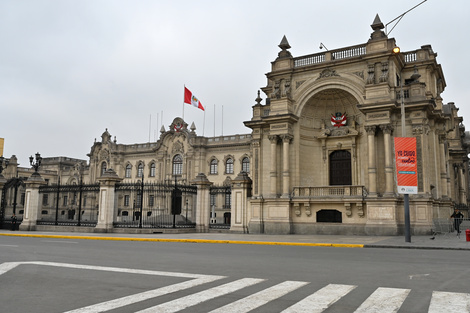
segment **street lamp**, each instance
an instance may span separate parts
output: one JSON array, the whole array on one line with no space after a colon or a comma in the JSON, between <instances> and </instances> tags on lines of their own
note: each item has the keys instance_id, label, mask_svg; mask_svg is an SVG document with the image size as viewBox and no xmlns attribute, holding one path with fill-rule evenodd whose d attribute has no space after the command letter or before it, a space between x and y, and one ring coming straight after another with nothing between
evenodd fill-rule
<instances>
[{"instance_id":1,"label":"street lamp","mask_svg":"<svg viewBox=\"0 0 470 313\"><path fill-rule=\"evenodd\" d=\"M410 222L409 199L409 194L405 193L404 196L404 212L405 234L405 242L411 242L411 231ZM402 137L406 137L405 116L404 94L403 87L403 82L402 73L404 65L400 68L399 80L400 78L400 89L401 111L401 129ZM400 52L400 47L393 47L393 53L398 55Z\"/></svg>"},{"instance_id":2,"label":"street lamp","mask_svg":"<svg viewBox=\"0 0 470 313\"><path fill-rule=\"evenodd\" d=\"M41 166L42 158L38 151L35 155L35 161L33 157L34 156L30 156L29 161L30 159L30 165L34 168L35 172L33 175L39 175L38 171L40 166Z\"/></svg>"}]
</instances>

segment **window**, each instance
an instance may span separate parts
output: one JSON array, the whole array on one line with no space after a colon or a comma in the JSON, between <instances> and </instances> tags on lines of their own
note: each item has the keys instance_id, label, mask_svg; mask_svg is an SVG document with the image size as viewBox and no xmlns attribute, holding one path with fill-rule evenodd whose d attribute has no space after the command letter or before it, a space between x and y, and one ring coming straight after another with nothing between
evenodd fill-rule
<instances>
[{"instance_id":1,"label":"window","mask_svg":"<svg viewBox=\"0 0 470 313\"><path fill-rule=\"evenodd\" d=\"M102 175L106 172L107 168L107 166L106 162L102 162L101 167L101 175Z\"/></svg>"},{"instance_id":2,"label":"window","mask_svg":"<svg viewBox=\"0 0 470 313\"><path fill-rule=\"evenodd\" d=\"M48 211L46 210L42 210L41 213L43 215L47 215L48 213Z\"/></svg>"},{"instance_id":3,"label":"window","mask_svg":"<svg viewBox=\"0 0 470 313\"><path fill-rule=\"evenodd\" d=\"M242 160L242 171L248 173L250 172L250 162L248 157L244 157Z\"/></svg>"},{"instance_id":4,"label":"window","mask_svg":"<svg viewBox=\"0 0 470 313\"><path fill-rule=\"evenodd\" d=\"M66 206L68 202L68 196L64 196L63 199L63 205Z\"/></svg>"},{"instance_id":5,"label":"window","mask_svg":"<svg viewBox=\"0 0 470 313\"><path fill-rule=\"evenodd\" d=\"M224 208L226 209L230 209L231 207L231 192L227 192L226 194L225 192L225 203Z\"/></svg>"},{"instance_id":6,"label":"window","mask_svg":"<svg viewBox=\"0 0 470 313\"><path fill-rule=\"evenodd\" d=\"M48 204L48 194L43 194L43 206L47 206Z\"/></svg>"},{"instance_id":7,"label":"window","mask_svg":"<svg viewBox=\"0 0 470 313\"><path fill-rule=\"evenodd\" d=\"M210 194L210 206L211 208L216 205L216 194Z\"/></svg>"},{"instance_id":8,"label":"window","mask_svg":"<svg viewBox=\"0 0 470 313\"><path fill-rule=\"evenodd\" d=\"M25 193L21 193L20 200L20 204L24 206L25 202Z\"/></svg>"},{"instance_id":9,"label":"window","mask_svg":"<svg viewBox=\"0 0 470 313\"><path fill-rule=\"evenodd\" d=\"M217 174L217 165L218 167L217 161L216 159L212 159L210 163L210 174Z\"/></svg>"},{"instance_id":10,"label":"window","mask_svg":"<svg viewBox=\"0 0 470 313\"><path fill-rule=\"evenodd\" d=\"M128 211L122 211L122 216L128 216L129 215Z\"/></svg>"},{"instance_id":11,"label":"window","mask_svg":"<svg viewBox=\"0 0 470 313\"><path fill-rule=\"evenodd\" d=\"M233 159L229 158L228 160L227 158L226 165L226 174L233 174L234 170L233 169L233 163L234 165Z\"/></svg>"},{"instance_id":12,"label":"window","mask_svg":"<svg viewBox=\"0 0 470 313\"><path fill-rule=\"evenodd\" d=\"M156 173L156 164L154 163L153 162L150 166L150 175L148 176L152 177L155 177Z\"/></svg>"},{"instance_id":13,"label":"window","mask_svg":"<svg viewBox=\"0 0 470 313\"><path fill-rule=\"evenodd\" d=\"M83 198L83 206L84 208L87 204L87 198L86 194Z\"/></svg>"},{"instance_id":14,"label":"window","mask_svg":"<svg viewBox=\"0 0 470 313\"><path fill-rule=\"evenodd\" d=\"M155 196L153 195L149 195L149 207L153 207L154 206L154 202Z\"/></svg>"},{"instance_id":15,"label":"window","mask_svg":"<svg viewBox=\"0 0 470 313\"><path fill-rule=\"evenodd\" d=\"M181 156L182 155L176 155L173 159L173 175L182 175L182 172L183 160Z\"/></svg>"},{"instance_id":16,"label":"window","mask_svg":"<svg viewBox=\"0 0 470 313\"><path fill-rule=\"evenodd\" d=\"M130 196L128 195L124 195L124 206L129 206L130 200Z\"/></svg>"},{"instance_id":17,"label":"window","mask_svg":"<svg viewBox=\"0 0 470 313\"><path fill-rule=\"evenodd\" d=\"M139 163L138 168L137 178L138 177L143 177L143 163Z\"/></svg>"},{"instance_id":18,"label":"window","mask_svg":"<svg viewBox=\"0 0 470 313\"><path fill-rule=\"evenodd\" d=\"M132 168L130 164L128 164L125 169L125 178L131 178L131 172Z\"/></svg>"}]
</instances>

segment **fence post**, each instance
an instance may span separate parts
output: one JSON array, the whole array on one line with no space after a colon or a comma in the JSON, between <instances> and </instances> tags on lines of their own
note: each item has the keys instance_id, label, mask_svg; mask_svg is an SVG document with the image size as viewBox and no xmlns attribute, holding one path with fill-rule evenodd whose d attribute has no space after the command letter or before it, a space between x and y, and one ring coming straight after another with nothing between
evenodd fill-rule
<instances>
[{"instance_id":1,"label":"fence post","mask_svg":"<svg viewBox=\"0 0 470 313\"><path fill-rule=\"evenodd\" d=\"M210 216L210 187L213 183L209 181L204 173L199 173L196 177L192 182L192 184L197 186L197 199L194 210L196 227L196 232L206 232L209 230Z\"/></svg>"},{"instance_id":2,"label":"fence post","mask_svg":"<svg viewBox=\"0 0 470 313\"><path fill-rule=\"evenodd\" d=\"M5 216L4 217L5 212L3 211L2 204L4 200L3 197L5 197L4 193L3 195L3 188L5 184L7 181L0 171L0 229L2 229ZM1 166L2 166L1 162L0 165Z\"/></svg>"},{"instance_id":3,"label":"fence post","mask_svg":"<svg viewBox=\"0 0 470 313\"><path fill-rule=\"evenodd\" d=\"M26 186L24 211L23 220L19 227L19 230L28 231L32 231L36 230L36 228L40 204L39 189L41 185L45 185L46 181L41 177L39 173L35 172L25 181Z\"/></svg>"},{"instance_id":4,"label":"fence post","mask_svg":"<svg viewBox=\"0 0 470 313\"><path fill-rule=\"evenodd\" d=\"M246 172L240 172L236 178L232 182L231 213L232 211L231 222L231 226L230 230L233 232L237 232L248 233L248 223L250 218L248 215L248 198L251 197L251 191L252 181Z\"/></svg>"},{"instance_id":5,"label":"fence post","mask_svg":"<svg viewBox=\"0 0 470 313\"><path fill-rule=\"evenodd\" d=\"M101 177L97 179L100 183L99 204L99 210L98 221L96 226L94 230L96 232L110 232L113 228L114 216L115 218L114 210L116 206L116 200L115 185L122 180L116 173L113 169L107 169Z\"/></svg>"}]
</instances>

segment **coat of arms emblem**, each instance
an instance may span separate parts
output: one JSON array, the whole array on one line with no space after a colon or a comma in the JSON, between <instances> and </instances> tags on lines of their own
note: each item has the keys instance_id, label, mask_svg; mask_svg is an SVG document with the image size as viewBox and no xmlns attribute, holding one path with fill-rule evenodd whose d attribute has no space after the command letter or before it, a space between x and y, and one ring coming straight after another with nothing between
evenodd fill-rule
<instances>
[{"instance_id":1,"label":"coat of arms emblem","mask_svg":"<svg viewBox=\"0 0 470 313\"><path fill-rule=\"evenodd\" d=\"M337 112L333 115L332 113L331 118L331 122L332 126L337 127L345 126L347 121L346 113Z\"/></svg>"}]
</instances>

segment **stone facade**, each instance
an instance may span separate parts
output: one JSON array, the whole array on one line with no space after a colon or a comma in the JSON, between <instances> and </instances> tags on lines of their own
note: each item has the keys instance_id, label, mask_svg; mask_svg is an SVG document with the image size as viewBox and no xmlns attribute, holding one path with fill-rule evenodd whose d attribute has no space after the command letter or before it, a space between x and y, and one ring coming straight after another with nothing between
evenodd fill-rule
<instances>
[{"instance_id":1,"label":"stone facade","mask_svg":"<svg viewBox=\"0 0 470 313\"><path fill-rule=\"evenodd\" d=\"M378 15L371 26L373 31L368 41L364 44L298 57L292 56L287 38L282 38L279 53L267 75L267 85L262 88L265 99L258 93L251 120L243 123L252 130L250 134L215 137L198 136L194 124L190 128L184 119L174 118L168 129L162 128L158 142L122 145L106 130L90 149L89 162L64 158L46 158L40 172L46 182L56 183L59 176L62 182L77 183L81 179L88 183L99 182L109 169L114 169L116 181L133 182L143 179L147 182L177 181L185 185L199 180L199 186L232 186L231 196L198 199L199 208L194 207L193 217L204 232L210 223L230 223L232 231L277 234L353 234L394 235L404 233L404 197L397 192L394 153L394 137L415 137L417 144L418 176L418 193L410 196L411 229L413 234L430 233L433 219L449 217L455 204L466 207L468 195L468 136L454 103L444 103L441 94L447 86L442 69L431 46L427 45L413 51L394 53L395 39L386 37ZM113 218L108 218L99 227L110 228ZM8 167L6 178L13 177L12 169ZM403 126L402 121L402 103L405 110ZM198 191L198 196L210 197Z\"/></svg>"}]
</instances>

